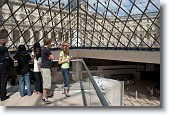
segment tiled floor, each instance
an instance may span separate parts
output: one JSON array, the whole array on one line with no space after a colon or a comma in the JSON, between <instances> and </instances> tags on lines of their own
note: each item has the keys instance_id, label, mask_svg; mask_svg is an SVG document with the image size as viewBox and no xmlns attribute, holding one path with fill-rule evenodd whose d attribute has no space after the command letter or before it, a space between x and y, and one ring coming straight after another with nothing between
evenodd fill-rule
<instances>
[{"instance_id":1,"label":"tiled floor","mask_svg":"<svg viewBox=\"0 0 169 115\"><path fill-rule=\"evenodd\" d=\"M138 94L137 98L135 97L135 93L131 92L130 91L130 95L129 93L125 93L123 101L123 106L156 106L156 107L160 106L160 102L159 98L155 97L150 97L144 94Z\"/></svg>"},{"instance_id":2,"label":"tiled floor","mask_svg":"<svg viewBox=\"0 0 169 115\"><path fill-rule=\"evenodd\" d=\"M135 84L130 86L128 91L125 91L124 94L123 102L123 106L154 106L159 107L161 105L160 100L160 96L154 94L153 96L150 96L147 90L149 86L149 88L151 88L155 86L156 84L156 82L145 80L147 81L136 81L136 83Z\"/></svg>"},{"instance_id":3,"label":"tiled floor","mask_svg":"<svg viewBox=\"0 0 169 115\"><path fill-rule=\"evenodd\" d=\"M12 95L11 95L10 99L6 100L7 101L0 102L0 105L3 106L83 106L83 101L81 96L80 95L81 91L77 90L76 91L72 91L71 93L71 97L70 99L66 98L64 94L62 94L62 91L56 91L55 90L54 95L51 99L49 98L52 102L51 104L46 104L42 103L41 99L42 97L41 95L33 94L30 96L28 96L20 97L19 92L16 92Z\"/></svg>"},{"instance_id":4,"label":"tiled floor","mask_svg":"<svg viewBox=\"0 0 169 115\"><path fill-rule=\"evenodd\" d=\"M54 92L54 96L51 98L49 99L53 102L50 104L45 104L41 102L42 95L33 94L30 96L28 96L20 97L20 95L18 91L18 86L8 88L8 95L10 95L10 97L9 99L2 102L1 100L0 102L0 106L84 106L83 102L82 93L80 89L80 85L79 83L75 83L74 85L73 83L70 92L71 98L66 98L64 94L62 94L62 85L53 86L52 88ZM138 93L136 98L135 92L132 92L132 90L128 92L124 92L123 105L124 106L153 106L157 107L160 106L160 99L156 97L150 97L144 94ZM101 106L96 95L92 96L92 99L86 92L86 99L89 106Z\"/></svg>"},{"instance_id":5,"label":"tiled floor","mask_svg":"<svg viewBox=\"0 0 169 115\"><path fill-rule=\"evenodd\" d=\"M0 106L83 106L83 102L81 94L81 90L78 87L79 83L75 83L77 84L72 85L72 88L70 93L71 97L72 98L65 98L67 97L63 94L62 93L62 85L52 86L54 96L51 98L48 99L51 100L52 103L50 104L45 104L41 101L42 97L42 95L40 94L34 94L34 92L31 96L27 96L21 97L18 91L18 86L14 86L10 87L7 88L8 94L10 97L9 99L4 101L0 101ZM33 86L32 87L33 89Z\"/></svg>"}]
</instances>

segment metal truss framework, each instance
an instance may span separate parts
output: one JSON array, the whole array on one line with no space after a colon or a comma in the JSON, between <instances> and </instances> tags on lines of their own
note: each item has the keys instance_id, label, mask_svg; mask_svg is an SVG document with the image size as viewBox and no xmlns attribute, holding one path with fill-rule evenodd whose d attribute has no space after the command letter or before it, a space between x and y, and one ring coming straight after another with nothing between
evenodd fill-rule
<instances>
[{"instance_id":1,"label":"metal truss framework","mask_svg":"<svg viewBox=\"0 0 169 115\"><path fill-rule=\"evenodd\" d=\"M141 50L139 49L148 50L160 50L160 26L156 23L159 19L160 15L160 11L159 6L155 5L154 0L147 0L144 4L144 8L139 7L144 3L138 0L127 0L131 4L128 6L124 6L123 0L94 0L94 4L89 0L39 0L2 0L0 4L0 29L1 38L8 38L8 40L12 42L8 47L10 48L12 47L17 48L17 43L22 36L24 43L29 50L33 46L28 44L33 38L35 42L39 42L50 33L53 33L50 38L52 39L53 43L53 48L57 48L59 43L65 41L69 42L71 48L89 48L120 49L129 50L127 49ZM9 10L10 15L8 17L4 18L5 17L2 10L5 5ZM143 26L142 21L146 18L149 22L149 25L147 29ZM16 28L19 32L18 38L13 38L10 34L16 31ZM17 16L17 12L22 11L24 15L22 19L18 20ZM42 31L43 35L37 39L37 24L38 26L38 31ZM30 34L29 38L24 38L29 30L33 32L32 37ZM156 35L152 35L152 29L154 26L157 30ZM136 24L135 25L133 30L130 24L127 24L131 21ZM147 36L151 38L151 44L148 44L147 40ZM32 19L36 11L37 11L36 18L38 19L34 20ZM12 29L6 32L9 25L12 25ZM134 10L138 10L139 14L133 14ZM138 29L139 27L143 34L138 34ZM154 8L155 12L150 11L150 6ZM46 15L48 15L47 21L44 21L44 17L46 20ZM26 20L28 26L23 25ZM125 28L127 29L129 34L126 34ZM111 5L114 5L115 9L112 9ZM139 42L135 42L135 38L137 38ZM19 6L14 9L14 5ZM116 25L121 24L120 28ZM14 24L11 24L11 18ZM113 33L115 30L118 34ZM151 17L153 13L154 18ZM104 10L99 10L102 8ZM27 8L31 8L31 10Z\"/></svg>"}]
</instances>

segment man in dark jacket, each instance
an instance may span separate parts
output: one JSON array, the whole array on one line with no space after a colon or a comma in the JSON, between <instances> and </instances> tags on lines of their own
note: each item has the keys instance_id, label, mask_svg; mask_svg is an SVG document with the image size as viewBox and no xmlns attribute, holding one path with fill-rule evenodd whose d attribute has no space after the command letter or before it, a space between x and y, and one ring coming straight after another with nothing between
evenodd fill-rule
<instances>
[{"instance_id":1,"label":"man in dark jacket","mask_svg":"<svg viewBox=\"0 0 169 115\"><path fill-rule=\"evenodd\" d=\"M5 61L4 63L5 59L6 59L10 57L8 50L5 46L6 43L4 39L0 39L0 95L1 101L3 101L9 98L9 96L7 96L7 91L6 90L8 75L8 70L6 66L5 65Z\"/></svg>"}]
</instances>

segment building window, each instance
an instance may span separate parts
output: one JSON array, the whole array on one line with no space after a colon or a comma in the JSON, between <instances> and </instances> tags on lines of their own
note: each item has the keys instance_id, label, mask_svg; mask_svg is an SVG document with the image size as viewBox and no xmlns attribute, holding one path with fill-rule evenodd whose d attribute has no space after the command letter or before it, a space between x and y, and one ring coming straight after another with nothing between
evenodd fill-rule
<instances>
[{"instance_id":1,"label":"building window","mask_svg":"<svg viewBox=\"0 0 169 115\"><path fill-rule=\"evenodd\" d=\"M13 33L13 40L17 42L14 42L18 45L20 41L20 36L19 38L20 34L19 30L14 30Z\"/></svg>"},{"instance_id":2,"label":"building window","mask_svg":"<svg viewBox=\"0 0 169 115\"><path fill-rule=\"evenodd\" d=\"M24 7L21 7L21 11L24 11Z\"/></svg>"},{"instance_id":3,"label":"building window","mask_svg":"<svg viewBox=\"0 0 169 115\"><path fill-rule=\"evenodd\" d=\"M141 33L140 36L141 40L143 36Z\"/></svg>"},{"instance_id":4,"label":"building window","mask_svg":"<svg viewBox=\"0 0 169 115\"><path fill-rule=\"evenodd\" d=\"M149 38L149 34L147 32L145 36L148 40Z\"/></svg>"},{"instance_id":5,"label":"building window","mask_svg":"<svg viewBox=\"0 0 169 115\"><path fill-rule=\"evenodd\" d=\"M157 34L155 32L154 34L154 38L156 39L157 38Z\"/></svg>"},{"instance_id":6,"label":"building window","mask_svg":"<svg viewBox=\"0 0 169 115\"><path fill-rule=\"evenodd\" d=\"M52 42L55 42L56 38L56 33L54 32L52 32L51 35Z\"/></svg>"},{"instance_id":7,"label":"building window","mask_svg":"<svg viewBox=\"0 0 169 115\"><path fill-rule=\"evenodd\" d=\"M35 31L35 34L34 36L36 43L39 39L39 31Z\"/></svg>"},{"instance_id":8,"label":"building window","mask_svg":"<svg viewBox=\"0 0 169 115\"><path fill-rule=\"evenodd\" d=\"M116 36L118 40L120 37L118 34L117 36Z\"/></svg>"},{"instance_id":9,"label":"building window","mask_svg":"<svg viewBox=\"0 0 169 115\"><path fill-rule=\"evenodd\" d=\"M110 29L108 24L107 27L108 31Z\"/></svg>"},{"instance_id":10,"label":"building window","mask_svg":"<svg viewBox=\"0 0 169 115\"><path fill-rule=\"evenodd\" d=\"M104 37L102 37L102 40L104 40Z\"/></svg>"},{"instance_id":11,"label":"building window","mask_svg":"<svg viewBox=\"0 0 169 115\"><path fill-rule=\"evenodd\" d=\"M133 38L135 41L136 39L136 35L134 33Z\"/></svg>"},{"instance_id":12,"label":"building window","mask_svg":"<svg viewBox=\"0 0 169 115\"><path fill-rule=\"evenodd\" d=\"M24 41L29 45L30 41L30 32L31 31L28 30L24 31L23 36Z\"/></svg>"}]
</instances>

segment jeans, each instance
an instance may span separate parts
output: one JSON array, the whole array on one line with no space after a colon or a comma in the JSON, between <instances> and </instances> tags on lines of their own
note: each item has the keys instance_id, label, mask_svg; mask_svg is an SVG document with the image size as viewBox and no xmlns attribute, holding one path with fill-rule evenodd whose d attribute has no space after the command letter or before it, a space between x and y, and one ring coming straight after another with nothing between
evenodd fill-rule
<instances>
[{"instance_id":1,"label":"jeans","mask_svg":"<svg viewBox=\"0 0 169 115\"><path fill-rule=\"evenodd\" d=\"M65 89L69 89L69 85L70 77L69 68L63 69L65 68L61 68L61 71L64 78L64 87Z\"/></svg>"},{"instance_id":2,"label":"jeans","mask_svg":"<svg viewBox=\"0 0 169 115\"><path fill-rule=\"evenodd\" d=\"M25 94L26 92L28 96L31 96L32 92L31 91L30 78L30 77L29 73L22 75L18 75L19 83L19 89L21 97L23 97ZM25 84L27 88L27 92L25 89Z\"/></svg>"},{"instance_id":3,"label":"jeans","mask_svg":"<svg viewBox=\"0 0 169 115\"><path fill-rule=\"evenodd\" d=\"M35 82L35 90L41 93L43 92L42 83L42 79L41 72L34 72Z\"/></svg>"},{"instance_id":4,"label":"jeans","mask_svg":"<svg viewBox=\"0 0 169 115\"><path fill-rule=\"evenodd\" d=\"M8 76L8 72L6 68L3 64L0 64L0 98L3 99L5 98L7 93L6 89Z\"/></svg>"}]
</instances>

